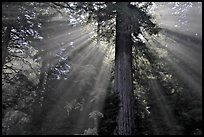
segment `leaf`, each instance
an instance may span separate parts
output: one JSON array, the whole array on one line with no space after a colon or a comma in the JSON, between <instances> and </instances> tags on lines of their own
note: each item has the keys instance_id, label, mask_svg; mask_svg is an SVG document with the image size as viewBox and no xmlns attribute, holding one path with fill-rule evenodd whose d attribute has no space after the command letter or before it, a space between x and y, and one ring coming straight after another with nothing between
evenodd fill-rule
<instances>
[{"instance_id":1,"label":"leaf","mask_svg":"<svg viewBox=\"0 0 204 137\"><path fill-rule=\"evenodd\" d=\"M66 102L66 104L64 108L66 109L67 113L68 117L70 112L73 108L73 104L71 103Z\"/></svg>"},{"instance_id":2,"label":"leaf","mask_svg":"<svg viewBox=\"0 0 204 137\"><path fill-rule=\"evenodd\" d=\"M94 110L96 111L91 111L93 112L89 113L89 118L97 119L97 117L103 117L103 114L101 112Z\"/></svg>"},{"instance_id":3,"label":"leaf","mask_svg":"<svg viewBox=\"0 0 204 137\"><path fill-rule=\"evenodd\" d=\"M97 130L96 128L88 128L87 131L86 129L82 135L98 135Z\"/></svg>"}]
</instances>

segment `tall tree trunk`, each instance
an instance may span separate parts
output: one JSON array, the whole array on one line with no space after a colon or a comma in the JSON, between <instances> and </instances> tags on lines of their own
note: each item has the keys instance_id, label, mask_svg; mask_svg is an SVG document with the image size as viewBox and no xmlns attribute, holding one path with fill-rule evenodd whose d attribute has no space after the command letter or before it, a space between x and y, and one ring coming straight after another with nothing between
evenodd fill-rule
<instances>
[{"instance_id":1,"label":"tall tree trunk","mask_svg":"<svg viewBox=\"0 0 204 137\"><path fill-rule=\"evenodd\" d=\"M32 128L33 134L41 134L42 132L41 126L43 122L44 119L42 117L43 113L42 112L42 99L41 101L42 97L44 100L44 94L46 89L44 88L46 88L47 80L49 65L47 60L43 60L42 63L42 65L40 69L40 76L38 85L36 91L37 96L35 98L35 102L34 102L32 107L33 109L32 117L32 121L33 129Z\"/></svg>"},{"instance_id":2,"label":"tall tree trunk","mask_svg":"<svg viewBox=\"0 0 204 137\"><path fill-rule=\"evenodd\" d=\"M120 105L118 117L117 122L117 134L122 135L133 135L134 133L135 128L134 113L134 107L133 109L134 101L133 87L132 76L132 46L131 33L129 30L129 23L130 18L126 14L129 2L125 3L125 2L118 5L120 5L120 9L117 14L116 21L116 41L115 66L115 87L116 91L119 95Z\"/></svg>"},{"instance_id":3,"label":"tall tree trunk","mask_svg":"<svg viewBox=\"0 0 204 137\"><path fill-rule=\"evenodd\" d=\"M97 28L97 44L100 45L100 35L101 23L102 22L98 21Z\"/></svg>"},{"instance_id":4,"label":"tall tree trunk","mask_svg":"<svg viewBox=\"0 0 204 137\"><path fill-rule=\"evenodd\" d=\"M6 62L6 58L8 55L8 47L10 39L11 27L7 27L4 34L2 38L3 42L2 40L2 69L3 67Z\"/></svg>"}]
</instances>

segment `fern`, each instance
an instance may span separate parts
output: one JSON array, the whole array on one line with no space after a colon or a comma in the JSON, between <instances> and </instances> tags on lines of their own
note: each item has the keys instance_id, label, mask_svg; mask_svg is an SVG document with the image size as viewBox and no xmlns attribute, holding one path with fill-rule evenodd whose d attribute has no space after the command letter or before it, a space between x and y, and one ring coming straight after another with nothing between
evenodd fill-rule
<instances>
[{"instance_id":1,"label":"fern","mask_svg":"<svg viewBox=\"0 0 204 137\"><path fill-rule=\"evenodd\" d=\"M75 110L79 109L79 111L83 111L85 101L83 98L81 102L77 102L77 101L75 98L74 100L69 103L70 102L66 102L66 104L64 108L66 109L68 117L70 113L70 111L74 109Z\"/></svg>"},{"instance_id":2,"label":"fern","mask_svg":"<svg viewBox=\"0 0 204 137\"><path fill-rule=\"evenodd\" d=\"M102 119L103 115L101 112L97 111L91 111L93 112L89 113L89 118L98 119L96 118L101 117Z\"/></svg>"},{"instance_id":3,"label":"fern","mask_svg":"<svg viewBox=\"0 0 204 137\"><path fill-rule=\"evenodd\" d=\"M86 129L82 135L98 135L97 130L96 128L88 128L87 131Z\"/></svg>"}]
</instances>

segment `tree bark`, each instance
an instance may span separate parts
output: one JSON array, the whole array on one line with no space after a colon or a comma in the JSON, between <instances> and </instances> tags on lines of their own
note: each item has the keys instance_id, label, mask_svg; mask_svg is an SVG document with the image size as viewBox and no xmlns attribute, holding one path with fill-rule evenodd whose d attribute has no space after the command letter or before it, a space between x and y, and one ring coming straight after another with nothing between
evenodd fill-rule
<instances>
[{"instance_id":1,"label":"tree bark","mask_svg":"<svg viewBox=\"0 0 204 137\"><path fill-rule=\"evenodd\" d=\"M117 131L116 131L118 135L134 135L135 128L134 107L133 108L134 102L133 86L132 77L132 46L131 33L129 30L130 21L129 23L130 18L126 15L127 7L129 3L127 2L128 3L124 3L120 4L120 9L122 9L117 12L116 23L116 39L115 60L115 89L117 94L118 92L120 103L119 112L117 122ZM124 13L122 10L126 10Z\"/></svg>"},{"instance_id":2,"label":"tree bark","mask_svg":"<svg viewBox=\"0 0 204 137\"><path fill-rule=\"evenodd\" d=\"M42 129L41 125L42 125L44 119L41 117L43 114L43 109L42 102L44 102L40 99L43 98L43 99L45 98L46 86L47 82L48 74L47 74L49 70L49 65L48 61L44 59L42 62L42 65L40 69L40 74L38 86L37 85L36 92L37 96L33 99L35 99L35 102L33 104L32 109L33 107L33 112L31 116L32 116L32 122L33 130L32 128L33 134L40 134L42 133Z\"/></svg>"},{"instance_id":3,"label":"tree bark","mask_svg":"<svg viewBox=\"0 0 204 137\"><path fill-rule=\"evenodd\" d=\"M2 38L3 42L2 40L2 70L3 68L3 67L6 62L6 58L8 55L8 47L10 39L11 27L7 27L4 34Z\"/></svg>"}]
</instances>

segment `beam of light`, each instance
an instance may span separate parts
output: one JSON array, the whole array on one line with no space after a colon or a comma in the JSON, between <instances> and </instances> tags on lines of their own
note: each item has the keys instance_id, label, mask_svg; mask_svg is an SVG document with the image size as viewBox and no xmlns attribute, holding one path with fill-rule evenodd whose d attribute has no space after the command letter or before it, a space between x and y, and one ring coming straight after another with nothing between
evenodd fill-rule
<instances>
[{"instance_id":1,"label":"beam of light","mask_svg":"<svg viewBox=\"0 0 204 137\"><path fill-rule=\"evenodd\" d=\"M88 123L87 115L92 111L96 111L96 110L103 113L102 110L104 103L104 102L106 95L106 90L108 86L111 73L111 68L110 63L111 65L111 60L114 60L111 57L112 50L109 47L108 53L107 62L102 65L99 69L100 69L94 85L93 91L91 93L89 99L92 104L88 109L90 110L83 113L80 115L80 119L78 120L78 124L76 125L82 125L80 124L86 125L87 121ZM98 127L98 123L95 124L97 125L93 125L95 123L92 123L92 127L93 129L93 127L97 129ZM94 95L94 99L93 97ZM98 118L97 120L99 120Z\"/></svg>"},{"instance_id":2,"label":"beam of light","mask_svg":"<svg viewBox=\"0 0 204 137\"><path fill-rule=\"evenodd\" d=\"M52 122L57 122L62 121L67 118L66 113L66 112L63 107L64 107L66 101L70 101L74 98L83 97L84 94L87 94L84 92L89 92L90 95L85 99L88 101L92 99L94 97L100 96L101 93L99 91L105 90L107 88L110 70L110 66L109 61L112 59L107 59L109 57L105 55L112 53L110 50L111 48L104 47L107 48L103 50L102 51L101 47L103 47L93 43L90 43L87 47L81 40L81 43L78 42L78 46L77 45L75 50L75 48L69 53L64 54L68 56L69 56L71 52L72 59L73 69L68 79L64 81L62 81L55 87L58 91L59 97L56 102L52 107L41 126L45 129L50 127L46 124L51 119L53 119L53 117L58 117ZM82 89L77 89L75 82L85 79L89 74L85 77L84 73L80 74L85 68L79 66L91 66L91 65L95 68L97 73L96 77L96 81L94 81L93 86L90 90L91 91L87 91L88 89L82 87ZM87 101L87 105L85 103L85 109L80 115L78 119L79 119L78 124L79 129L72 132L75 133L82 133L82 129L84 130L90 124L86 124L88 116L91 110L95 110L96 109L101 110L102 104L92 103L91 107ZM57 116L56 112L61 112L63 113ZM99 102L103 102L104 97L103 97L101 101ZM106 62L104 62L104 57L105 59L106 57ZM83 48L83 46L86 46L86 48ZM81 51L77 53L76 51L80 51L79 50ZM81 48L77 48L79 46ZM80 129L81 126L81 130Z\"/></svg>"},{"instance_id":3,"label":"beam of light","mask_svg":"<svg viewBox=\"0 0 204 137\"><path fill-rule=\"evenodd\" d=\"M169 52L167 47L165 47L165 43L166 44L172 44L172 41L165 41L164 45L161 45L161 43L154 41L153 44L149 45L149 49L151 47L159 48L158 47L166 49L169 53L167 55L163 57L163 61L166 62L166 63L171 71L175 71L173 73L180 79L185 83L188 85L189 91L185 91L183 92L188 92L188 94L192 94L192 96L199 98L203 97L202 96L202 71L199 69L194 68L190 68L191 62L188 60L184 58L184 59L179 58L181 55L178 56L179 53L175 51L173 52ZM160 86L158 82L154 83L150 83L151 88L152 87L151 91L154 95L153 99L159 98L159 101L154 101L158 103L156 106L151 106L154 107L158 106L161 110L157 112L152 112L150 106L150 112L155 114L155 119L153 115L153 117L151 125L155 134L165 134L160 131L159 132L160 127L158 123L158 121L156 117L161 114L161 117L164 117L163 122L168 124L166 126L170 128L173 131L168 132L168 134L182 134L175 130L180 130L182 129L176 121L176 116L171 114L173 112L171 112L173 108L169 107L167 103L168 99L163 96L162 93L161 88L158 86ZM184 66L183 63L187 63L187 66ZM175 61L174 58L175 58L180 62ZM197 66L200 67L202 66Z\"/></svg>"},{"instance_id":4,"label":"beam of light","mask_svg":"<svg viewBox=\"0 0 204 137\"><path fill-rule=\"evenodd\" d=\"M197 2L187 2L181 3L183 2L177 3L170 2L166 4L162 3L156 3L158 6L156 12L160 15L157 21L163 29L162 33L166 38L162 41L162 45L158 40L154 40L154 44L152 46L156 47L160 45L164 49L168 52L166 59L168 63L172 65L179 76L183 77L185 81L194 87L200 95L202 91L201 87L202 79L201 77L202 73L202 24L202 7L201 3ZM173 26L179 22L179 27ZM179 62L174 62L176 61L172 59L175 58Z\"/></svg>"},{"instance_id":5,"label":"beam of light","mask_svg":"<svg viewBox=\"0 0 204 137\"><path fill-rule=\"evenodd\" d=\"M156 117L160 117L164 124L166 124L163 126L167 126L168 130L169 129L168 133L164 133L167 134L174 135L175 133L174 129L177 124L175 118L175 117L172 112L171 108L169 107L167 98L164 96L161 90L161 88L157 80L153 79L154 80L150 80L149 83L151 89L152 95L155 100L155 103L153 107L157 107L156 112L151 112L152 117L153 117L153 123L151 123L155 129L156 134L165 134L161 132L163 131L158 131L157 129L159 125L157 125ZM151 110L151 106L150 108L150 112Z\"/></svg>"},{"instance_id":6,"label":"beam of light","mask_svg":"<svg viewBox=\"0 0 204 137\"><path fill-rule=\"evenodd\" d=\"M33 43L36 45L44 46L42 47L44 51L41 53L39 54L42 54L50 51L57 50L59 47L60 44L61 48L63 48L68 47L66 46L70 44L68 43L75 41L79 39L79 40L84 38L88 38L87 37L86 35L89 33L85 33L80 29L82 28L77 28L80 30L76 31L76 30L72 32L69 32L68 30L67 34L63 34L62 33L63 37L59 39L59 37L47 38L38 42Z\"/></svg>"},{"instance_id":7,"label":"beam of light","mask_svg":"<svg viewBox=\"0 0 204 137\"><path fill-rule=\"evenodd\" d=\"M97 95L96 92L98 91L102 91L98 89L102 88L105 89L107 87L107 83L108 79L107 81L105 80L104 82L104 79L107 78L109 78L107 77L111 75L107 75L108 71L105 73L104 71L109 67L105 66L103 70L102 68L103 71L101 71L99 72L99 76L97 78L97 82L94 84L96 85L94 89L94 91L87 91L91 93L92 93L96 90L97 91L93 94L96 96ZM70 89L70 87L64 87L66 88L62 88L66 91L68 91L64 93L66 94L60 95L59 103L58 101L53 107L51 112L48 113L51 114L49 113L53 114L52 113L56 114L56 111L64 111L62 110L56 110L58 105L58 107L61 106L63 108L65 100L67 101L72 99L71 98L67 99L69 98L64 99L65 97L69 97L69 96L73 97L73 92L71 92L74 88L73 86L73 89ZM79 117L78 119L80 119L79 121L80 125L76 124L79 126L83 123L84 126L81 127L84 129L85 129L87 123L85 122L87 122L88 114L92 111L90 110L96 109L100 110L101 109L96 107L98 106L93 106L88 103L87 102L87 106L85 103L85 109ZM75 97L78 96L82 96L83 98L83 92L80 93L80 91L74 91L79 93L76 93ZM91 96L89 97L88 97L87 101L91 100ZM58 115L59 119L60 121L60 118L64 118L63 117ZM79 133L79 131L78 131L74 133ZM100 104L100 108L102 105L103 104ZM98 87L100 84L100 88ZM66 115L65 112L64 115ZM80 78L82 78L81 76ZM101 81L102 79L103 81ZM98 94L100 94L99 92Z\"/></svg>"},{"instance_id":8,"label":"beam of light","mask_svg":"<svg viewBox=\"0 0 204 137\"><path fill-rule=\"evenodd\" d=\"M65 120L67 115L66 112L67 111L63 108L65 104L66 101L68 101L68 102L75 98L82 97L85 95L85 89L82 88L81 90L77 87L81 85L75 84L75 81L80 81L85 79L83 73L80 76L80 71L76 71L75 73L76 77L75 77L70 81L62 82L65 84L63 84L64 86L56 86L59 88L55 88L58 93L58 97L55 104L53 105L51 110L49 112L47 116L48 117L44 120L49 119L47 120L52 119L55 117L52 115L57 115L56 112L61 112L59 117L59 114L55 120L57 122L58 122L62 121L63 117ZM45 123L41 126L45 125L44 129L47 125L47 123L45 120ZM52 128L54 129L57 127ZM51 131L54 132L56 131ZM83 69L82 67L81 69ZM61 85L61 83L59 84ZM79 74L76 74L77 73Z\"/></svg>"},{"instance_id":9,"label":"beam of light","mask_svg":"<svg viewBox=\"0 0 204 137\"><path fill-rule=\"evenodd\" d=\"M58 44L58 47L52 48L55 50L44 51L40 54L43 54L44 55L42 60L44 61L48 60L46 61L54 61L53 58L57 57L53 55L56 55L61 54L59 55L65 58L69 56L66 56L73 50L77 51L78 50L79 50L85 46L83 45L86 45L92 42L90 38L88 37L90 36L85 35L81 37L78 37L80 38L74 41L67 41L65 45L62 46ZM54 65L57 63L55 62L50 63ZM48 44L47 46L49 46ZM64 53L61 53L62 52Z\"/></svg>"},{"instance_id":10,"label":"beam of light","mask_svg":"<svg viewBox=\"0 0 204 137\"><path fill-rule=\"evenodd\" d=\"M53 81L52 85L55 90L53 101L49 98L49 100L44 100L49 102L43 102L45 103L43 107L50 103L52 104L51 108L46 113L42 126L43 130L45 130L44 134L69 134L65 131L61 128L67 128L65 123L70 124L69 117L64 107L66 102L72 101L74 99L80 100L81 96L86 99L82 112L75 110L78 113L77 121L74 125L80 127L71 133L81 133L86 128L94 125L93 122L89 123L88 116L89 113L94 110L102 111L103 103L106 94L104 91L107 87L110 74L110 60L112 60L112 51L106 46L95 44L89 36L92 30L84 32L81 27L77 28L67 28L62 31L53 31L54 25L48 26L44 31L50 35L47 39L43 39L42 42L37 43L39 46L43 45L45 48L41 55L44 55L44 61L47 61L53 65L57 64L60 60L51 58L52 54L58 53L61 49L65 49L63 54L60 56L66 57L70 57L73 69L70 73L70 77L66 80ZM195 14L195 8L185 17L189 21L185 22L180 21L181 16L176 16L181 13L173 12L175 14L169 14L173 11L165 7L163 10L157 10L161 14L160 21L160 26L166 29L169 29L168 33L163 33L172 40L166 41L166 45L171 45L164 48L173 56L184 64L196 66L193 70L192 75L188 72L184 66L176 62L168 56L166 58L168 62L180 77L192 87L194 94L202 95L202 88L199 74L201 74L202 66L200 65L202 53L201 51L200 42L202 35L200 21L200 8L199 11L199 15ZM168 105L168 101L162 93L159 83L155 80L151 80L149 84L152 90L152 94L156 100L156 107L159 107L158 112L152 112L156 115L159 114L168 128L173 129L173 126L176 125L176 121L171 109ZM185 43L185 39L182 39L182 36L187 37L186 33L189 34L191 40L194 35L198 40L198 46L192 46L196 40L192 42ZM158 126L155 118L154 127L156 130ZM155 40L153 46L159 45L158 41ZM178 34L178 29L182 31L182 33ZM176 44L172 44L172 41L176 41ZM174 134L173 130L169 134ZM86 83L90 81L90 85ZM59 133L55 133L57 129ZM62 25L60 29L64 28ZM47 94L49 97L49 90ZM61 46L58 46L60 42ZM48 71L48 68L44 71Z\"/></svg>"},{"instance_id":11,"label":"beam of light","mask_svg":"<svg viewBox=\"0 0 204 137\"><path fill-rule=\"evenodd\" d=\"M156 2L157 8L156 10L155 8L155 13L158 13L157 23L159 23L162 28L167 28L171 30L176 31L184 32L190 34L195 34L197 33L202 39L202 29L199 28L202 28L202 4L198 2L177 2L179 3L171 2L166 3L160 2Z\"/></svg>"},{"instance_id":12,"label":"beam of light","mask_svg":"<svg viewBox=\"0 0 204 137\"><path fill-rule=\"evenodd\" d=\"M180 64L178 64L169 59L167 60L169 64L171 64L175 71L178 75L180 77L185 81L183 82L186 82L192 90L191 91L193 94L199 96L197 97L202 97L202 82L201 78L193 76L195 75L185 71L184 68L181 67Z\"/></svg>"},{"instance_id":13,"label":"beam of light","mask_svg":"<svg viewBox=\"0 0 204 137\"><path fill-rule=\"evenodd\" d=\"M82 77L79 75L75 76L75 74L77 74L82 69L84 68L80 67L80 66L88 64L93 64L93 62L94 62L98 63L94 65L99 66L100 66L103 56L104 57L105 53L100 53L100 51L98 50L97 45L89 45L91 46L90 48L86 48L82 51L79 51L81 52L77 54L72 58L71 59L72 64L71 62L72 70L70 76L69 74L68 80L72 81L73 77L75 79L79 79ZM59 85L59 87L63 87L65 83L66 86L66 83L62 82ZM103 55L102 56L98 56L99 54ZM89 58L91 59L88 59Z\"/></svg>"},{"instance_id":14,"label":"beam of light","mask_svg":"<svg viewBox=\"0 0 204 137\"><path fill-rule=\"evenodd\" d=\"M70 72L69 76L67 80L71 82L73 78L74 79L80 79L80 75L74 76L82 69L84 68L80 66L82 66L87 64L91 64L89 62L91 61L86 59L90 57L91 57L96 50L96 45L90 44L89 47L85 45L83 45L87 48L85 48L79 53L75 55L71 58L71 68L72 66L71 73ZM63 87L65 83L66 86L66 83L62 82L59 85L59 87Z\"/></svg>"},{"instance_id":15,"label":"beam of light","mask_svg":"<svg viewBox=\"0 0 204 137\"><path fill-rule=\"evenodd\" d=\"M169 65L171 65L168 67L172 68L179 78L180 77L186 84L191 86L192 90L191 90L194 95L198 95L198 96L202 95L202 77L201 79L202 73L202 68L201 64L196 60L200 60L199 59L192 55L190 59L189 56L186 56L188 52L189 52L193 51L191 50L183 54L179 53L184 51L182 48L179 50L178 46L172 45L174 50L171 49L170 46L165 47L165 45L162 46L158 41L154 41L154 44L151 44L150 47L155 47L155 48L159 46L162 47L168 51L167 53L168 53L164 58L163 56L163 61L164 61ZM165 44L172 44L172 41L165 41ZM194 60L192 59L195 58ZM175 44L175 41L174 42Z\"/></svg>"},{"instance_id":16,"label":"beam of light","mask_svg":"<svg viewBox=\"0 0 204 137\"><path fill-rule=\"evenodd\" d=\"M65 39L66 41L66 38L70 40L73 40L79 37L79 36L83 36L83 34L86 34L90 32L86 32L85 33L84 28L83 26L80 26L76 27L72 27L72 29L67 29L63 27L62 26L63 30L64 31L60 31L56 32L58 31L54 29L49 30L54 32L54 33L53 35L49 35L49 32L45 32L48 33L47 39L48 39L52 42L56 41L57 40ZM59 39L60 38L62 39Z\"/></svg>"},{"instance_id":17,"label":"beam of light","mask_svg":"<svg viewBox=\"0 0 204 137\"><path fill-rule=\"evenodd\" d=\"M53 58L52 55L55 54L56 54L62 50L63 50L64 54L63 57L66 58L67 54L71 51L75 53L85 47L84 44L87 44L91 42L89 37L92 33L93 30L89 29L87 31L87 27L85 26L81 26L83 27L73 27L72 31L69 31L65 34L64 32L59 34L60 33L56 33L55 36L50 37L46 39L41 40L40 42L34 44L41 45L39 46L43 45L43 51L38 54L40 55L44 55L43 59L41 60L48 62L53 66L58 62L57 58ZM60 50L59 47L59 42L60 44ZM73 55L71 53L71 55L69 57ZM47 71L47 70L48 69L44 70ZM78 48L73 48L76 47ZM65 40L67 41L64 41ZM75 50L72 50L73 49Z\"/></svg>"},{"instance_id":18,"label":"beam of light","mask_svg":"<svg viewBox=\"0 0 204 137\"><path fill-rule=\"evenodd\" d=\"M74 95L72 95L74 93L71 92L70 91L73 91L75 87L75 85L73 85L73 83L68 87L67 88L67 83L65 86L62 81L60 84L59 85L63 84L64 86L63 87L59 86L57 86L58 88L55 87L58 91L62 98L63 96L64 98L63 94L66 93L66 97L66 100L70 100L69 96L70 94L67 94L68 93L72 93L71 97L77 97ZM55 109L60 109L57 107L62 106L62 108L63 108L65 100L65 99L63 99L61 100L52 106L52 108L50 112L46 112L50 114L45 117L49 117L44 119L45 123L46 123L46 120L53 116L57 110ZM99 50L92 50L92 52L91 52L87 50L86 49L87 54L82 57L83 59L84 64L85 62L88 63L87 59L85 59L93 55L93 54L97 55L96 54L95 52ZM82 38L82 40L80 40L80 38L76 40L76 44L77 42L79 46L81 43L81 47L86 46L83 44L87 44L86 40L87 41L91 41L88 39L89 40ZM77 75L78 78L73 78L73 80L76 79L84 79L82 78L86 76L81 75ZM79 93L81 92L79 91L74 92L77 93L79 95L83 96L83 93ZM59 110L62 112L62 114L65 114L66 117L66 113L63 113L63 112L67 112L63 110ZM43 130L46 130L44 129L45 127L43 126L47 124L41 123L43 124L42 125ZM80 65L80 63L83 63L79 61L77 64L79 67ZM93 48L91 49L94 49L94 45L90 43L90 46L91 44ZM79 53L75 55L80 55L78 54L83 53L83 51L82 51ZM97 59L98 59L96 55L94 58ZM79 69L77 68L79 72L80 68ZM75 73L78 73L76 70ZM52 111L53 109L54 107L54 111ZM77 60L80 58L76 59L78 58L75 59ZM65 92L66 91L68 91L70 92ZM74 43L73 41L72 45ZM57 64L57 59L56 62ZM84 41L85 39L85 43ZM81 69L83 69L82 67ZM63 117L64 115L62 116Z\"/></svg>"},{"instance_id":19,"label":"beam of light","mask_svg":"<svg viewBox=\"0 0 204 137\"><path fill-rule=\"evenodd\" d=\"M160 33L162 33L167 37L169 37L179 43L180 43L181 46L183 46L183 48L191 49L196 52L203 52L201 51L202 47L202 39L196 36L190 35L176 31L167 29L163 28L165 29L161 29L164 30Z\"/></svg>"},{"instance_id":20,"label":"beam of light","mask_svg":"<svg viewBox=\"0 0 204 137\"><path fill-rule=\"evenodd\" d=\"M168 53L169 54L173 56L188 67L190 69L199 77L201 74L202 73L201 68L200 62L202 62L202 58L201 55L203 55L199 53L200 51L196 53L196 52L190 49L190 47L185 46L170 39L165 41L165 45L161 45L161 43L156 40L154 40L155 45L151 45L155 47L157 46L158 48L159 46L165 50L166 50L167 55L168 57ZM191 43L192 45L194 44L192 43Z\"/></svg>"},{"instance_id":21,"label":"beam of light","mask_svg":"<svg viewBox=\"0 0 204 137\"><path fill-rule=\"evenodd\" d=\"M80 28L79 32L77 30L76 35L77 36L73 38L71 35L70 39L69 37L66 43L62 42L66 37L64 39L60 38L61 39L56 41L59 42L55 44L59 46L55 46L53 47L49 44L54 44L48 40L43 40L47 42L47 44L43 45L44 41L42 44L40 41L39 45L42 45L46 47L50 47L52 48L47 48L49 49L47 52L47 50L40 53L41 57L43 54L43 61L49 62L50 65L53 66L58 63L58 59L54 56L56 55L63 50L63 54L59 56L66 58L68 57L68 53L73 50L78 51L80 48L87 47L83 45L85 45L90 43L91 41L90 36L86 34L83 34L84 33L83 32ZM82 36L81 36L77 34L79 33L83 35ZM44 71L48 71L49 68L48 68ZM62 46L58 44L63 44ZM80 32L81 30L81 33Z\"/></svg>"},{"instance_id":22,"label":"beam of light","mask_svg":"<svg viewBox=\"0 0 204 137\"><path fill-rule=\"evenodd\" d=\"M96 67L94 68L98 69L96 68L101 69L97 67L100 66L101 66L102 61L104 57L104 53L100 53L100 51L96 49L97 48L95 47L95 50L90 51L89 49L89 52L91 53L86 52L89 53L83 56L76 56L76 59L72 61L75 61L72 63L74 68L73 69L71 73L71 75L68 79L68 81L71 80L69 81L73 81L72 79L79 79L83 78L83 75L76 75L77 73L81 71L81 69L82 69L84 68L79 66L81 66L89 64L92 65L96 65ZM63 86L62 87L64 86L62 84L64 83L60 83L59 87ZM83 54L83 52L79 52L81 53L77 55ZM96 45L94 45L92 46L97 46ZM101 54L100 56L98 55ZM73 75L74 77L71 76ZM94 49L93 47L92 49ZM98 71L97 69L96 71ZM76 81L78 80L74 80ZM66 84L65 82L64 84ZM91 59L88 59L89 58Z\"/></svg>"},{"instance_id":23,"label":"beam of light","mask_svg":"<svg viewBox=\"0 0 204 137\"><path fill-rule=\"evenodd\" d=\"M147 43L149 49L154 51L153 53L157 54L159 59L166 64L167 69L181 81L189 90L184 90L181 92L186 92L196 98L201 99L202 95L202 11L202 5L197 2L186 2L176 3L171 2L167 3L156 3L157 7L155 11L157 15L155 20L163 30L161 32L158 37L152 39L150 43ZM165 97L158 81L154 80L153 82L152 80L148 82L151 87L151 91L154 99L156 99L155 103L152 107L158 108L157 112L150 108L150 113L153 117L151 124L153 128L154 134L183 134L177 131L176 126L180 132L183 127L179 127L180 123L177 123L177 116L173 114L173 108L168 105L168 98ZM169 129L168 133L163 133L159 130L162 123ZM157 118L159 115L162 119L164 121L160 124ZM181 86L182 89L182 85L177 85Z\"/></svg>"},{"instance_id":24,"label":"beam of light","mask_svg":"<svg viewBox=\"0 0 204 137\"><path fill-rule=\"evenodd\" d=\"M47 23L47 27L42 31L47 37L35 43L39 47L41 46L44 51L40 53L40 56L44 56L42 60L47 62L50 66L43 71L47 72L51 66L59 63L59 59L54 59L51 57L65 48L63 54L59 55L65 57L70 57L73 69L70 73L70 77L66 80L61 79L52 81L48 79L50 82L48 86L54 86L48 89L44 96L42 108L43 119L40 124L43 134L70 134L70 132L68 133L61 128L66 127L66 122L69 124L67 112L64 108L66 102L72 101L74 99L80 100L80 98L85 98L86 102L84 105L84 110L80 112L79 117L74 117L77 119L76 126L76 130L73 130L73 134L76 133L83 133L82 129L83 130L93 125L92 122L88 124L90 120L87 121L88 115L91 111L96 111L94 110L102 111L103 104L105 97L105 92L109 81L111 69L111 60L113 60L112 55L113 52L111 48L103 44L94 43L91 37L90 37L93 33L91 29L86 31L82 29L84 27L73 28L67 27L62 31L55 31L54 25ZM59 30L63 28L60 26ZM81 130L78 130L80 127L81 125Z\"/></svg>"}]
</instances>

